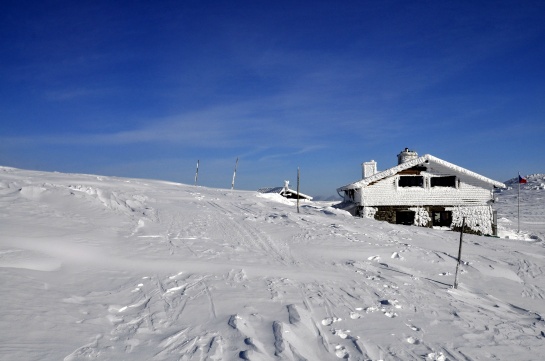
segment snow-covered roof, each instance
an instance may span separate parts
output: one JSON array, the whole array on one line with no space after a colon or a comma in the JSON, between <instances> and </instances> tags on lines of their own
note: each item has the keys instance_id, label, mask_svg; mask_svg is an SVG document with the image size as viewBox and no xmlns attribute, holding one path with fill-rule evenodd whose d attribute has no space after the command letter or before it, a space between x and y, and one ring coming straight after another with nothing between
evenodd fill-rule
<instances>
[{"instance_id":1,"label":"snow-covered roof","mask_svg":"<svg viewBox=\"0 0 545 361\"><path fill-rule=\"evenodd\" d=\"M266 187L256 190L260 193L276 193L280 194L284 189L284 187Z\"/></svg>"},{"instance_id":2,"label":"snow-covered roof","mask_svg":"<svg viewBox=\"0 0 545 361\"><path fill-rule=\"evenodd\" d=\"M394 175L401 171L412 168L412 167L427 163L434 163L449 169L454 173L461 174L481 181L499 188L506 188L505 183L498 182L456 165L433 156L429 154L426 154L417 158L410 160L386 170L365 178L361 180L341 187L336 190L341 191L348 189L362 188L372 183Z\"/></svg>"},{"instance_id":3,"label":"snow-covered roof","mask_svg":"<svg viewBox=\"0 0 545 361\"><path fill-rule=\"evenodd\" d=\"M313 197L296 191L289 188L283 187L266 187L258 189L258 192L263 193L273 193L277 194L284 195L287 193L291 193L291 194L295 195L299 194L299 197L302 198L307 199L312 201Z\"/></svg>"}]
</instances>

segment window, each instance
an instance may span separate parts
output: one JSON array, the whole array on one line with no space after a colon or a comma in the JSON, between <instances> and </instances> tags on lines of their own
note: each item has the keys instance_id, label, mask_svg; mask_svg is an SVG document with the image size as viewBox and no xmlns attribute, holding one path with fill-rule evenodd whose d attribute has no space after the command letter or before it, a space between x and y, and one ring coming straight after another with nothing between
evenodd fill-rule
<instances>
[{"instance_id":1,"label":"window","mask_svg":"<svg viewBox=\"0 0 545 361\"><path fill-rule=\"evenodd\" d=\"M421 176L401 176L399 177L399 181L398 183L399 187L423 187L424 182L423 181L423 177Z\"/></svg>"},{"instance_id":2,"label":"window","mask_svg":"<svg viewBox=\"0 0 545 361\"><path fill-rule=\"evenodd\" d=\"M438 177L432 177L431 180L431 187L449 187L456 188L456 177L454 176L442 176Z\"/></svg>"},{"instance_id":3,"label":"window","mask_svg":"<svg viewBox=\"0 0 545 361\"><path fill-rule=\"evenodd\" d=\"M432 212L432 224L433 226L444 227L450 227L452 223L452 213L449 211L438 211L436 212Z\"/></svg>"},{"instance_id":4,"label":"window","mask_svg":"<svg viewBox=\"0 0 545 361\"><path fill-rule=\"evenodd\" d=\"M415 213L414 211L396 211L396 224L410 225L414 225Z\"/></svg>"}]
</instances>

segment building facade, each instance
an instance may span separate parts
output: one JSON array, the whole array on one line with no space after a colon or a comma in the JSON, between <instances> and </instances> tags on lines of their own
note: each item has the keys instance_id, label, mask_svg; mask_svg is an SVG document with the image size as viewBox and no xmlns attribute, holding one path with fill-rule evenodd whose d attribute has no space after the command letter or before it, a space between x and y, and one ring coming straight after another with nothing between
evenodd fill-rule
<instances>
[{"instance_id":1,"label":"building facade","mask_svg":"<svg viewBox=\"0 0 545 361\"><path fill-rule=\"evenodd\" d=\"M387 170L378 172L376 161L362 163L363 179L336 189L344 200L338 207L347 210L356 216L367 217L399 224L407 224L428 227L447 227L451 229L459 229L462 224L462 219L465 218L465 231L478 234L495 235L495 217L491 205L494 200L494 188L505 188L505 184L493 180L428 154L421 156L407 148L398 154L398 165Z\"/></svg>"}]
</instances>

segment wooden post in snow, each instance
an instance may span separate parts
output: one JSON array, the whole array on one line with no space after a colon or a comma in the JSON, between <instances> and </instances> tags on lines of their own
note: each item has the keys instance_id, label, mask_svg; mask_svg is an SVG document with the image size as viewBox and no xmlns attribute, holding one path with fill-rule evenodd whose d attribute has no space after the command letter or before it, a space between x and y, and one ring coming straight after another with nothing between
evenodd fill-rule
<instances>
[{"instance_id":1,"label":"wooden post in snow","mask_svg":"<svg viewBox=\"0 0 545 361\"><path fill-rule=\"evenodd\" d=\"M457 282L459 266L461 262L462 247L463 237L463 233L465 225L465 217L463 217L461 230L460 233L459 251L458 256L457 264L455 274L454 286L453 284L454 289L457 289L458 285L458 280Z\"/></svg>"},{"instance_id":2,"label":"wooden post in snow","mask_svg":"<svg viewBox=\"0 0 545 361\"><path fill-rule=\"evenodd\" d=\"M300 192L299 194L300 186L300 170L298 166L297 175L297 213L299 213L299 208Z\"/></svg>"},{"instance_id":3,"label":"wooden post in snow","mask_svg":"<svg viewBox=\"0 0 545 361\"><path fill-rule=\"evenodd\" d=\"M231 188L233 191L234 187L234 186L236 174L238 163L238 158L237 156L235 167L233 176L232 181L232 186Z\"/></svg>"},{"instance_id":4,"label":"wooden post in snow","mask_svg":"<svg viewBox=\"0 0 545 361\"><path fill-rule=\"evenodd\" d=\"M196 168L195 181L195 185L197 185L198 177L199 165L199 161L198 159Z\"/></svg>"}]
</instances>

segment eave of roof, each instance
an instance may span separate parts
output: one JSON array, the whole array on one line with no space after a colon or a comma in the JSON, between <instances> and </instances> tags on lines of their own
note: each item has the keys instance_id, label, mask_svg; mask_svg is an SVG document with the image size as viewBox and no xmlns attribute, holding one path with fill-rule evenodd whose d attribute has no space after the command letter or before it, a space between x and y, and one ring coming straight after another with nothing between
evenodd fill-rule
<instances>
[{"instance_id":1,"label":"eave of roof","mask_svg":"<svg viewBox=\"0 0 545 361\"><path fill-rule=\"evenodd\" d=\"M466 169L428 154L422 156L380 172L356 182L343 186L337 189L338 192L348 189L362 188L372 183L394 175L401 171L411 168L418 165L423 164L427 161L438 164L450 169L459 174L463 174L499 188L506 188L505 184L498 182Z\"/></svg>"},{"instance_id":2,"label":"eave of roof","mask_svg":"<svg viewBox=\"0 0 545 361\"><path fill-rule=\"evenodd\" d=\"M313 197L299 192L299 193L295 190L293 190L289 188L288 187L288 192L290 192L294 194L298 194L300 198L301 197L305 198L312 201Z\"/></svg>"}]
</instances>

